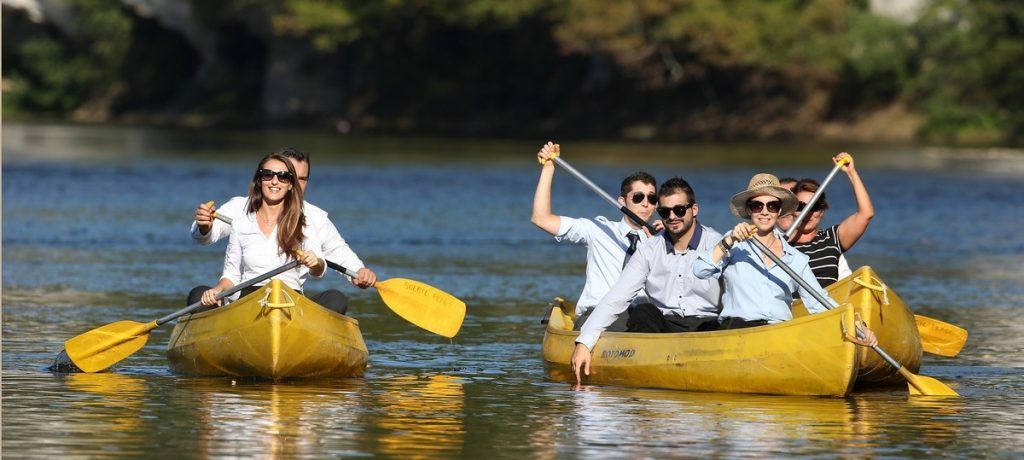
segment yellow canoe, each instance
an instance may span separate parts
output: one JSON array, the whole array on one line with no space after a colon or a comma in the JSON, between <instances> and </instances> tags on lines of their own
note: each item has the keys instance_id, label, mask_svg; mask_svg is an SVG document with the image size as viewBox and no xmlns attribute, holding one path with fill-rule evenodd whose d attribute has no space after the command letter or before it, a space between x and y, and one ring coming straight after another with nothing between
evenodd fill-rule
<instances>
[{"instance_id":1,"label":"yellow canoe","mask_svg":"<svg viewBox=\"0 0 1024 460\"><path fill-rule=\"evenodd\" d=\"M881 347L911 372L918 373L922 359L922 347L914 314L894 291L883 283L878 275L869 266L863 266L849 276L838 281L826 289L832 298L841 304L848 302L856 307L855 311L877 335ZM884 384L906 384L906 379L869 348L860 347L859 355L858 383L873 385ZM807 312L801 301L797 301L792 308L794 318L806 316Z\"/></svg>"},{"instance_id":2,"label":"yellow canoe","mask_svg":"<svg viewBox=\"0 0 1024 460\"><path fill-rule=\"evenodd\" d=\"M195 375L257 377L277 379L296 377L335 377L362 376L367 365L368 352L356 320L322 307L275 279L266 286L226 306L184 317L174 328L167 351L170 368L176 372Z\"/></svg>"},{"instance_id":3,"label":"yellow canoe","mask_svg":"<svg viewBox=\"0 0 1024 460\"><path fill-rule=\"evenodd\" d=\"M768 394L846 396L851 390L857 377L858 347L844 339L844 328L852 331L854 309L848 305L834 310L773 325L746 329L707 332L652 334L630 333L603 333L592 354L592 374L584 377L584 382L627 386L715 392ZM572 331L573 305L558 299L550 314L542 349L549 377L557 381L576 382L569 363L579 331Z\"/></svg>"}]
</instances>

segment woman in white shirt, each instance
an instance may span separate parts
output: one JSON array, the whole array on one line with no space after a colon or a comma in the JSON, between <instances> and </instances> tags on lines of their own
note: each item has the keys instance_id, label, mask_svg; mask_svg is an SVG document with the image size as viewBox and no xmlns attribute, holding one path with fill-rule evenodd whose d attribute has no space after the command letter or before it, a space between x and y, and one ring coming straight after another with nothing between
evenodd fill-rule
<instances>
[{"instance_id":1,"label":"woman in white shirt","mask_svg":"<svg viewBox=\"0 0 1024 460\"><path fill-rule=\"evenodd\" d=\"M222 277L214 287L201 286L193 289L189 296L189 304L201 300L204 305L212 306L222 304L214 297L237 284L270 271L292 260L299 260L302 265L275 277L294 289L301 291L307 276L322 277L327 269L321 253L322 242L318 241L317 233L311 230L302 211L303 191L295 182L296 173L292 163L283 155L272 153L261 159L251 182L244 215L234 219L224 262ZM343 314L347 306L345 296L339 291L333 289L308 297L315 302ZM246 296L261 286L253 286L241 291L240 296Z\"/></svg>"}]
</instances>

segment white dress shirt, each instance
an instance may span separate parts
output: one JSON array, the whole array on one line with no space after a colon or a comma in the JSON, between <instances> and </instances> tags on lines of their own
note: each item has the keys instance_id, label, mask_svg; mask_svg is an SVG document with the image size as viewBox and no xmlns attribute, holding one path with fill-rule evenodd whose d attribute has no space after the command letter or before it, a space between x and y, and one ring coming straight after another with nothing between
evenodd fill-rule
<instances>
[{"instance_id":1,"label":"white dress shirt","mask_svg":"<svg viewBox=\"0 0 1024 460\"><path fill-rule=\"evenodd\" d=\"M560 225L558 233L555 237L556 241L567 241L587 246L586 282L577 303L576 310L577 315L596 305L616 281L622 272L626 251L630 245L626 235L632 231L640 236L639 245L649 238L643 230L634 230L626 222L625 218L619 221L611 222L601 215L593 219L560 216Z\"/></svg>"},{"instance_id":2,"label":"white dress shirt","mask_svg":"<svg viewBox=\"0 0 1024 460\"><path fill-rule=\"evenodd\" d=\"M603 332L625 311L635 296L642 291L648 301L658 307L664 315L717 317L721 304L721 285L716 279L698 279L693 272L693 264L702 252L710 249L721 239L721 235L712 228L695 223L695 230L686 248L680 252L675 250L673 243L665 232L649 239L637 248L619 278L604 297L600 300L594 311L583 326L576 342L583 344L592 350Z\"/></svg>"},{"instance_id":3,"label":"white dress shirt","mask_svg":"<svg viewBox=\"0 0 1024 460\"><path fill-rule=\"evenodd\" d=\"M306 233L308 242L311 236L315 236L320 243L318 254L353 271L357 271L366 266L348 245L329 218L327 212L305 201L303 207L306 220L306 225L314 230ZM215 219L209 233L205 235L200 234L196 221L191 224L191 237L201 245L210 245L231 234L233 226ZM247 201L247 197L234 197L218 208L216 212L236 221L244 216Z\"/></svg>"},{"instance_id":4,"label":"white dress shirt","mask_svg":"<svg viewBox=\"0 0 1024 460\"><path fill-rule=\"evenodd\" d=\"M268 237L260 230L255 212L234 218L225 255L222 277L230 280L236 285L273 270L292 260L286 255L279 251L277 225ZM300 266L272 277L280 280L290 287L301 292L305 281L310 274L308 266ZM303 228L304 239L301 250L312 252L323 259L322 243L308 223ZM269 280L255 284L261 286L266 284Z\"/></svg>"}]
</instances>

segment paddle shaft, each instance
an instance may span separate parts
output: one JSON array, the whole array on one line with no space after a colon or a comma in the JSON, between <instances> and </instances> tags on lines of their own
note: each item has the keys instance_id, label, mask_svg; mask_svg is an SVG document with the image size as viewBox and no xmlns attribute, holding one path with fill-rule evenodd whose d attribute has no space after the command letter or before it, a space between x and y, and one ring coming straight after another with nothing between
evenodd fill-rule
<instances>
[{"instance_id":1,"label":"paddle shaft","mask_svg":"<svg viewBox=\"0 0 1024 460\"><path fill-rule=\"evenodd\" d=\"M552 158L556 165L560 166L615 207L632 220L637 225L647 228L651 235L658 233L653 225L645 221L625 206L620 204L613 198L605 192L581 173L559 157Z\"/></svg>"},{"instance_id":2,"label":"paddle shaft","mask_svg":"<svg viewBox=\"0 0 1024 460\"><path fill-rule=\"evenodd\" d=\"M269 272L235 286L218 294L216 297L218 300L231 295L246 288L284 272L293 269L299 265L299 261L291 261ZM156 320L156 325L158 326L195 311L202 307L203 303L200 301L173 313Z\"/></svg>"},{"instance_id":3,"label":"paddle shaft","mask_svg":"<svg viewBox=\"0 0 1024 460\"><path fill-rule=\"evenodd\" d=\"M834 308L831 303L827 299L814 289L799 275L768 248L755 236L751 236L749 239L760 251L766 255L777 265L781 268L796 282L808 292L822 305L829 310Z\"/></svg>"},{"instance_id":4,"label":"paddle shaft","mask_svg":"<svg viewBox=\"0 0 1024 460\"><path fill-rule=\"evenodd\" d=\"M846 162L845 161L837 164L826 178L825 178L807 204L804 209L794 221L791 227L786 231L785 236L787 242L797 230L809 214L811 213L814 206L823 194L828 185Z\"/></svg>"}]
</instances>

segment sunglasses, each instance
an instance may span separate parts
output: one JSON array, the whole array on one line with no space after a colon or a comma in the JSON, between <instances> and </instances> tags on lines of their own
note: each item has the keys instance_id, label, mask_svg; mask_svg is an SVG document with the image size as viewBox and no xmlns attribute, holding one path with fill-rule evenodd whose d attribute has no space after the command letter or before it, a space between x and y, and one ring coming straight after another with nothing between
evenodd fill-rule
<instances>
[{"instance_id":1,"label":"sunglasses","mask_svg":"<svg viewBox=\"0 0 1024 460\"><path fill-rule=\"evenodd\" d=\"M769 213L778 213L781 209L781 201L777 200L765 203L765 202L754 200L749 200L746 204L747 208L752 214L759 213L766 207Z\"/></svg>"},{"instance_id":2,"label":"sunglasses","mask_svg":"<svg viewBox=\"0 0 1024 460\"><path fill-rule=\"evenodd\" d=\"M292 182L293 177L292 173L285 171L277 171L266 169L260 169L257 173L257 177L263 181L267 182L272 181L275 176L277 177L279 182L282 183L288 184Z\"/></svg>"},{"instance_id":3,"label":"sunglasses","mask_svg":"<svg viewBox=\"0 0 1024 460\"><path fill-rule=\"evenodd\" d=\"M631 196L631 201L635 204L639 204L643 201L645 197L650 205L654 205L657 204L658 198L654 193L650 193L645 195L643 192L634 192Z\"/></svg>"},{"instance_id":4,"label":"sunglasses","mask_svg":"<svg viewBox=\"0 0 1024 460\"><path fill-rule=\"evenodd\" d=\"M800 201L797 206L796 211L801 212L799 211L803 211L807 207L807 203ZM820 201L814 205L811 209L812 212L820 210L822 206Z\"/></svg>"},{"instance_id":5,"label":"sunglasses","mask_svg":"<svg viewBox=\"0 0 1024 460\"><path fill-rule=\"evenodd\" d=\"M695 204L693 203L683 205L677 205L671 208L667 207L658 207L656 210L659 215L664 219L668 219L670 217L670 213L674 213L677 217L683 217L689 208L690 208Z\"/></svg>"}]
</instances>

